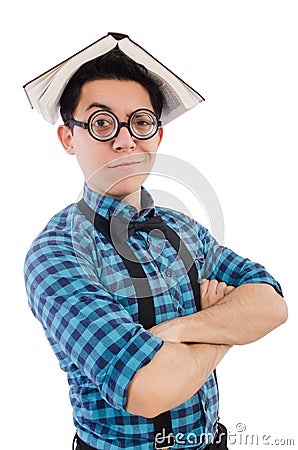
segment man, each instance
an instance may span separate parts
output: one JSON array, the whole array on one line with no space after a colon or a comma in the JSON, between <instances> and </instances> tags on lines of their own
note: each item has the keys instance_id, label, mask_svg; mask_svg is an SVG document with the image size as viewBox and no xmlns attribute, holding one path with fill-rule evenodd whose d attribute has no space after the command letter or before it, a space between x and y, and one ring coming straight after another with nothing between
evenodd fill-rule
<instances>
[{"instance_id":1,"label":"man","mask_svg":"<svg viewBox=\"0 0 298 450\"><path fill-rule=\"evenodd\" d=\"M77 448L82 450L99 449L113 449L193 448L226 448L220 437L222 427L218 423L218 394L214 370L231 346L245 344L259 339L286 320L287 310L279 285L262 266L242 258L227 248L220 247L207 230L188 216L173 210L155 206L152 197L142 186L152 168L163 134L163 129L160 121L165 99L158 84L145 69L116 48L78 67L68 82L59 99L63 124L58 127L58 136L66 153L76 156L85 178L83 200L66 208L52 218L33 243L26 258L25 275L30 307L40 322L63 370L67 372L77 434Z\"/></svg>"}]
</instances>

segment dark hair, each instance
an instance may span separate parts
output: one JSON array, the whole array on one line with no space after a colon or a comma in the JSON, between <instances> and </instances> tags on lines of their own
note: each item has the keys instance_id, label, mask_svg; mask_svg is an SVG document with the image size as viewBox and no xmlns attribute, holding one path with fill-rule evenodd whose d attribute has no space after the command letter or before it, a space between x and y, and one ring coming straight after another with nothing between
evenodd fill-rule
<instances>
[{"instance_id":1,"label":"dark hair","mask_svg":"<svg viewBox=\"0 0 298 450\"><path fill-rule=\"evenodd\" d=\"M92 60L87 62L80 67L69 80L62 94L60 101L60 113L63 120L66 125L69 120L73 118L73 114L79 102L82 88L86 82L101 79L129 80L138 82L148 91L152 105L157 116L160 117L163 105L163 97L157 82L149 75L147 69L143 66L137 63L123 53L120 49L116 47L109 52Z\"/></svg>"}]
</instances>

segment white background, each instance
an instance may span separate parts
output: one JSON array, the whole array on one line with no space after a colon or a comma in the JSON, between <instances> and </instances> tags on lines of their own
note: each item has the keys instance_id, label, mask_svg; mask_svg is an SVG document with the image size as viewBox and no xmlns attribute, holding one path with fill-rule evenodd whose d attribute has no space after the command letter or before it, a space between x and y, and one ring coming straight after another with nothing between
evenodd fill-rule
<instances>
[{"instance_id":1,"label":"white background","mask_svg":"<svg viewBox=\"0 0 298 450\"><path fill-rule=\"evenodd\" d=\"M126 33L201 93L207 101L165 128L165 137L159 151L182 158L197 167L211 183L221 203L225 221L225 244L240 254L262 263L281 282L289 307L289 319L287 323L260 341L248 346L233 348L218 367L221 418L231 432L237 435L231 449L257 449L273 444L275 439L297 439L297 375L293 365L297 355L297 290L296 286L297 248L297 132L298 78L297 51L298 35L296 2L288 0L234 0L169 2L165 1L65 1L37 2L29 1L5 3L2 10L1 41L1 184L2 205L1 212L1 296L2 300L1 329L1 445L4 449L59 450L70 449L74 431L68 398L66 376L60 370L40 326L29 311L23 280L23 261L30 243L52 215L68 204L77 200L83 181L75 159L65 154L56 137L55 129L30 108L22 88L23 84L110 31ZM252 444L244 441L246 435L258 435L259 443ZM262 435L271 435L266 446L261 442ZM239 422L246 425L246 432L240 433ZM193 215L201 216L194 203ZM200 219L205 224L206 216Z\"/></svg>"}]
</instances>

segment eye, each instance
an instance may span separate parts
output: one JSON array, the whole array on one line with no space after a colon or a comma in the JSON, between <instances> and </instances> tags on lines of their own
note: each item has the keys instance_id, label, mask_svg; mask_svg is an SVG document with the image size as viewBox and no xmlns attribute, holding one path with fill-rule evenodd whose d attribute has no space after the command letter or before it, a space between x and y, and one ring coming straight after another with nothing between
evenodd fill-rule
<instances>
[{"instance_id":1,"label":"eye","mask_svg":"<svg viewBox=\"0 0 298 450\"><path fill-rule=\"evenodd\" d=\"M111 126L111 122L107 121L109 120L103 119L98 119L93 122L93 124L94 126L99 127L104 127Z\"/></svg>"},{"instance_id":2,"label":"eye","mask_svg":"<svg viewBox=\"0 0 298 450\"><path fill-rule=\"evenodd\" d=\"M152 122L148 121L150 120L141 119L142 118L135 120L134 123L137 127L150 127L152 126Z\"/></svg>"},{"instance_id":3,"label":"eye","mask_svg":"<svg viewBox=\"0 0 298 450\"><path fill-rule=\"evenodd\" d=\"M91 126L92 134L100 138L106 139L107 138L114 133L115 130L117 125L116 120L112 115L106 112L99 112L94 115L94 116L91 121Z\"/></svg>"},{"instance_id":4,"label":"eye","mask_svg":"<svg viewBox=\"0 0 298 450\"><path fill-rule=\"evenodd\" d=\"M145 111L140 111L133 116L131 122L131 126L134 133L139 136L145 137L152 134L156 128L157 123L156 122L155 118L149 113Z\"/></svg>"}]
</instances>

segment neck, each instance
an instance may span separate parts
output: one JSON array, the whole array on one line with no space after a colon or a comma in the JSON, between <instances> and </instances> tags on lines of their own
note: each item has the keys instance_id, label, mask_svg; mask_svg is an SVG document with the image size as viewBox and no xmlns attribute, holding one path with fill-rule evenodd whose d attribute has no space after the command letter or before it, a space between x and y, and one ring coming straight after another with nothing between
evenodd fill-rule
<instances>
[{"instance_id":1,"label":"neck","mask_svg":"<svg viewBox=\"0 0 298 450\"><path fill-rule=\"evenodd\" d=\"M126 203L134 207L140 212L142 208L141 207L141 190L139 190L137 191L129 194L123 195L124 194L116 195L107 195L119 201L125 202Z\"/></svg>"},{"instance_id":2,"label":"neck","mask_svg":"<svg viewBox=\"0 0 298 450\"><path fill-rule=\"evenodd\" d=\"M87 182L88 187L95 192L96 192L101 195L108 197L114 198L114 199L119 201L124 202L134 207L140 212L142 208L141 207L141 188L135 192L129 193L113 193L105 192L105 193L101 191L96 187L92 185L92 183Z\"/></svg>"}]
</instances>

